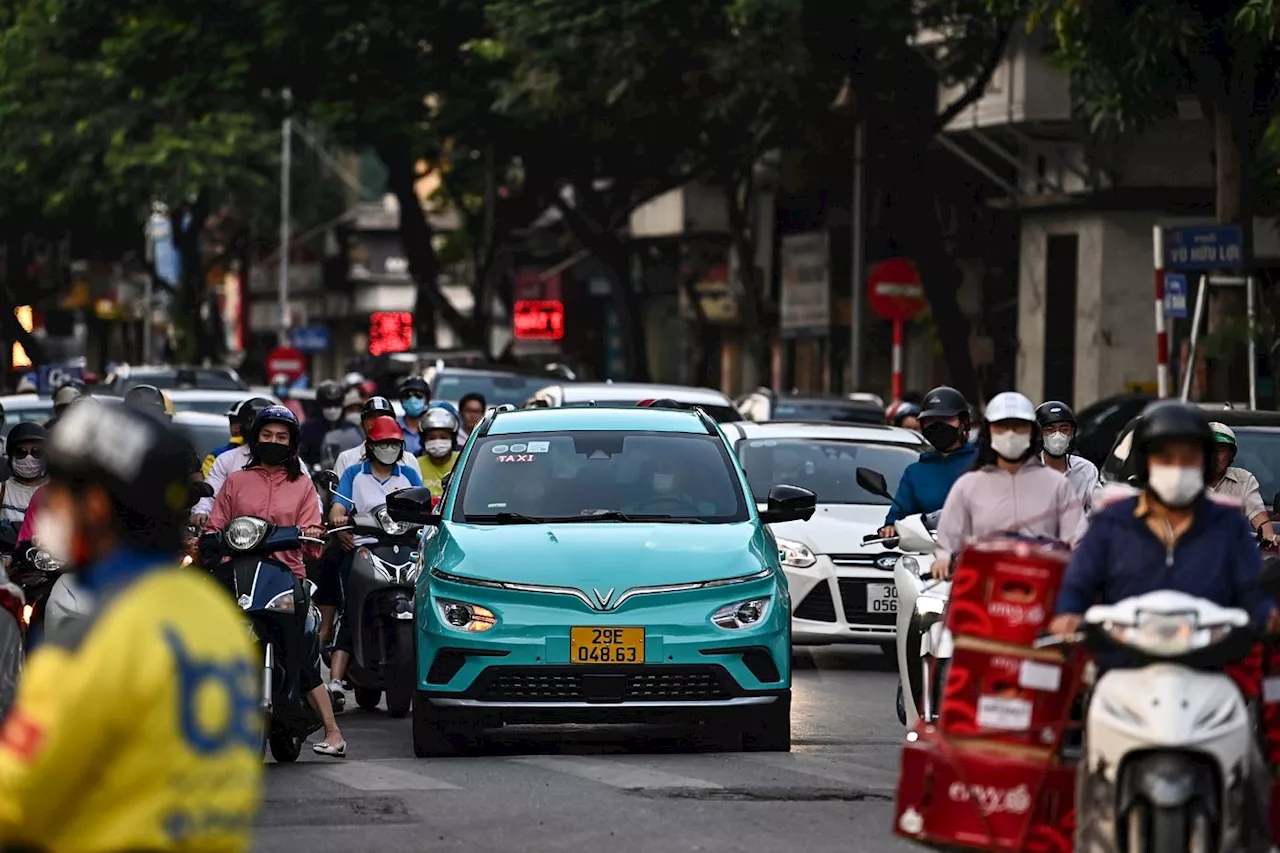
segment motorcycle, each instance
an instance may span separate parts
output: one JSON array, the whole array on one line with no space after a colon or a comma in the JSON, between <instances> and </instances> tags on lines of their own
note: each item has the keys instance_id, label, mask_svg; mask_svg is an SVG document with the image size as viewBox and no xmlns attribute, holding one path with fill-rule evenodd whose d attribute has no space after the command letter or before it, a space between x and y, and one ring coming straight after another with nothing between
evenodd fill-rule
<instances>
[{"instance_id":1,"label":"motorcycle","mask_svg":"<svg viewBox=\"0 0 1280 853\"><path fill-rule=\"evenodd\" d=\"M22 618L25 605L24 594L18 585L10 581L4 567L0 564L0 720L2 720L13 703L23 659L25 642ZM7 564L16 545L17 532L10 523L0 526L0 555Z\"/></svg>"},{"instance_id":2,"label":"motorcycle","mask_svg":"<svg viewBox=\"0 0 1280 853\"><path fill-rule=\"evenodd\" d=\"M40 548L30 547L14 557L10 573L10 579L22 589L25 603L22 614L22 624L27 633L40 629L44 622L47 601L57 581L62 575L64 564L52 558L48 552Z\"/></svg>"},{"instance_id":3,"label":"motorcycle","mask_svg":"<svg viewBox=\"0 0 1280 853\"><path fill-rule=\"evenodd\" d=\"M1104 673L1093 688L1085 719L1085 755L1078 769L1075 850L1085 853L1176 853L1219 850L1266 851L1267 771L1259 750L1254 718L1236 684L1221 668L1246 656L1257 639L1248 613L1177 592L1158 591L1087 609L1077 635L1042 638L1039 648L1083 642L1094 652L1124 651L1140 668L1115 668Z\"/></svg>"},{"instance_id":4,"label":"motorcycle","mask_svg":"<svg viewBox=\"0 0 1280 853\"><path fill-rule=\"evenodd\" d=\"M930 722L935 721L945 683L946 663L952 656L952 639L942 623L951 587L950 581L933 582L930 572L936 543L936 529L940 512L906 516L894 524L896 536L883 538L874 534L863 538L864 545L878 543L904 552L892 567L898 604L895 638L900 679L896 701L899 721L911 728L922 718ZM857 481L862 488L893 501L882 475L869 469L858 468Z\"/></svg>"},{"instance_id":5,"label":"motorcycle","mask_svg":"<svg viewBox=\"0 0 1280 853\"><path fill-rule=\"evenodd\" d=\"M201 535L198 548L215 579L228 588L249 621L252 634L263 651L262 707L267 723L263 737L277 762L293 762L298 758L306 738L323 725L301 689L299 675L305 660L319 660L319 613L314 604L309 607L299 631L299 619L295 607L306 583L310 592L315 586L308 580L298 580L274 555L279 552L298 550L304 542L324 543L304 535L298 527L277 526L261 518L243 516L232 519L223 530Z\"/></svg>"},{"instance_id":6,"label":"motorcycle","mask_svg":"<svg viewBox=\"0 0 1280 853\"><path fill-rule=\"evenodd\" d=\"M399 718L408 714L416 686L416 663L414 637L414 605L415 585L419 571L417 543L420 526L393 521L384 505L367 512L353 514L351 525L331 529L330 533L349 532L359 538L372 537L374 542L360 545L351 556L352 562L344 588L345 603L342 616L351 639L351 657L346 677L353 685L357 704L364 710L374 710L385 691L389 716ZM350 498L337 492L337 476L330 470L325 478L327 489L346 500Z\"/></svg>"}]
</instances>

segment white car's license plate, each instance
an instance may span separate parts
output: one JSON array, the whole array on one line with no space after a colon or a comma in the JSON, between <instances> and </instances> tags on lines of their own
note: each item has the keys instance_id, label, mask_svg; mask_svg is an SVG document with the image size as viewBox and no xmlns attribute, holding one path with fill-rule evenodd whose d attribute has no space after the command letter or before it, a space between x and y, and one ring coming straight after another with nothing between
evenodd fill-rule
<instances>
[{"instance_id":1,"label":"white car's license plate","mask_svg":"<svg viewBox=\"0 0 1280 853\"><path fill-rule=\"evenodd\" d=\"M895 584L869 583L867 587L867 612L874 614L887 613L896 615L898 608L898 599L897 590Z\"/></svg>"}]
</instances>

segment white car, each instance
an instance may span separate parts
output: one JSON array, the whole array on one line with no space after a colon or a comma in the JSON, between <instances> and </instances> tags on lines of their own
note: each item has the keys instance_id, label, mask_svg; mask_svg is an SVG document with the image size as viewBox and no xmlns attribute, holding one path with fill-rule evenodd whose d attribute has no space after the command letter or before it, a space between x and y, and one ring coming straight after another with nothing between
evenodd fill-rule
<instances>
[{"instance_id":1,"label":"white car","mask_svg":"<svg viewBox=\"0 0 1280 853\"><path fill-rule=\"evenodd\" d=\"M695 406L704 410L708 416L720 423L744 420L730 399L720 391L699 387L643 383L607 382L574 382L543 387L526 402L525 407L565 407L595 405L608 406L633 406L645 400L669 399L683 406Z\"/></svg>"},{"instance_id":2,"label":"white car","mask_svg":"<svg viewBox=\"0 0 1280 853\"><path fill-rule=\"evenodd\" d=\"M757 502L762 506L772 485L787 483L815 491L818 509L808 523L788 522L770 526L777 540L792 599L794 645L852 643L880 645L887 654L897 654L894 646L897 600L892 570L900 553L877 545L863 545L863 537L877 532L884 522L890 502L862 489L855 480L858 467L867 467L884 475L890 492L895 492L902 473L928 447L918 433L892 426L789 422L754 423L744 422L720 425L742 462Z\"/></svg>"},{"instance_id":3,"label":"white car","mask_svg":"<svg viewBox=\"0 0 1280 853\"><path fill-rule=\"evenodd\" d=\"M171 400L176 412L195 412L226 416L233 404L254 397L263 397L279 404L279 399L270 392L186 389L181 390L175 389L163 391Z\"/></svg>"}]
</instances>

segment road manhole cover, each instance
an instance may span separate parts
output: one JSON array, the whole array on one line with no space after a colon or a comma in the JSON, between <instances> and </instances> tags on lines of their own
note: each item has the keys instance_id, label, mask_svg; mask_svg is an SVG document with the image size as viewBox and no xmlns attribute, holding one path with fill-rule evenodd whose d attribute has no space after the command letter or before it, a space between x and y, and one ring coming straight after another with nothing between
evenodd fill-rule
<instances>
[{"instance_id":1,"label":"road manhole cover","mask_svg":"<svg viewBox=\"0 0 1280 853\"><path fill-rule=\"evenodd\" d=\"M888 802L893 798L886 794L849 789L764 787L746 788L666 788L650 790L636 789L633 793L652 799L686 799L704 801L780 802Z\"/></svg>"},{"instance_id":2,"label":"road manhole cover","mask_svg":"<svg viewBox=\"0 0 1280 853\"><path fill-rule=\"evenodd\" d=\"M260 826L278 827L285 826L350 826L378 824L405 824L414 822L403 801L399 797L380 796L374 797L323 799L289 799L264 801L256 822Z\"/></svg>"}]
</instances>

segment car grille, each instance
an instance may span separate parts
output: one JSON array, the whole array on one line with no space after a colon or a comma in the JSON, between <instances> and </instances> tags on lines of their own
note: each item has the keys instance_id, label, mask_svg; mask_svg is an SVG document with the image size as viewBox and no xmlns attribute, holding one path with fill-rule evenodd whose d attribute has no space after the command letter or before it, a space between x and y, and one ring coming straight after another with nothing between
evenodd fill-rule
<instances>
[{"instance_id":1,"label":"car grille","mask_svg":"<svg viewBox=\"0 0 1280 853\"><path fill-rule=\"evenodd\" d=\"M494 702L590 702L611 703L633 701L694 701L722 699L728 695L724 682L726 675L721 666L645 666L635 667L524 667L516 668L494 667L484 676L485 682L478 690L478 699Z\"/></svg>"},{"instance_id":2,"label":"car grille","mask_svg":"<svg viewBox=\"0 0 1280 853\"><path fill-rule=\"evenodd\" d=\"M834 603L829 583L823 580L812 589L800 603L793 613L795 618L824 622L835 622L837 617Z\"/></svg>"},{"instance_id":3,"label":"car grille","mask_svg":"<svg viewBox=\"0 0 1280 853\"><path fill-rule=\"evenodd\" d=\"M883 626L893 626L896 622L896 615L891 613L872 613L868 611L867 600L867 580L840 578L838 582L844 616L847 622L864 625Z\"/></svg>"}]
</instances>

